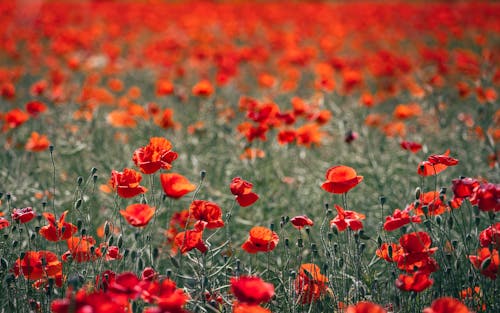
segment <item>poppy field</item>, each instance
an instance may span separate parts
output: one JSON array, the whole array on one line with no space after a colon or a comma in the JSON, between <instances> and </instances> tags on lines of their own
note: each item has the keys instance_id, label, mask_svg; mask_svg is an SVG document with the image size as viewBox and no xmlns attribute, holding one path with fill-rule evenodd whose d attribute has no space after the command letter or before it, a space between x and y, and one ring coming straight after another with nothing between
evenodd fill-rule
<instances>
[{"instance_id":1,"label":"poppy field","mask_svg":"<svg viewBox=\"0 0 500 313\"><path fill-rule=\"evenodd\" d=\"M500 175L500 3L484 1L435 2L205 1L18 1L0 1L0 312L151 313L210 312L258 313L273 312L406 313L499 312Z\"/></svg>"}]
</instances>

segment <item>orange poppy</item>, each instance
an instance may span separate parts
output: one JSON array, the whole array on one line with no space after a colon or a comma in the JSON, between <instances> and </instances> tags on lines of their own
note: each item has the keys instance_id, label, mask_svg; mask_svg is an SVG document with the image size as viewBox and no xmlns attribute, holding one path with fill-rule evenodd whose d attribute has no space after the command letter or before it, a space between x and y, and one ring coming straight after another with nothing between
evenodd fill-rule
<instances>
[{"instance_id":1,"label":"orange poppy","mask_svg":"<svg viewBox=\"0 0 500 313\"><path fill-rule=\"evenodd\" d=\"M60 240L65 240L69 239L72 235L78 231L78 228L74 225L65 221L65 217L68 211L64 211L61 215L58 222L55 217L52 213L44 212L42 214L47 220L50 224L40 228L39 233L45 238L50 241L56 242Z\"/></svg>"},{"instance_id":2,"label":"orange poppy","mask_svg":"<svg viewBox=\"0 0 500 313\"><path fill-rule=\"evenodd\" d=\"M197 248L200 252L204 253L209 249L205 244L202 237L204 232L201 230L188 230L178 233L175 237L174 241L176 246L180 249L183 254Z\"/></svg>"},{"instance_id":3,"label":"orange poppy","mask_svg":"<svg viewBox=\"0 0 500 313\"><path fill-rule=\"evenodd\" d=\"M422 109L419 104L413 103L411 104L403 105L403 104L396 106L395 111L394 109L393 115L395 118L402 119L407 119L413 117L420 116L422 113Z\"/></svg>"},{"instance_id":4,"label":"orange poppy","mask_svg":"<svg viewBox=\"0 0 500 313\"><path fill-rule=\"evenodd\" d=\"M196 185L190 183L188 179L180 174L176 173L165 173L160 175L160 181L164 191L167 196L176 199L180 198L196 189Z\"/></svg>"},{"instance_id":5,"label":"orange poppy","mask_svg":"<svg viewBox=\"0 0 500 313\"><path fill-rule=\"evenodd\" d=\"M173 94L174 90L174 86L169 80L165 79L159 79L156 85L156 93L158 96L162 96L169 95Z\"/></svg>"},{"instance_id":6,"label":"orange poppy","mask_svg":"<svg viewBox=\"0 0 500 313\"><path fill-rule=\"evenodd\" d=\"M146 204L133 204L128 206L127 206L125 210L120 210L120 214L124 217L129 224L135 227L141 227L146 226L154 215L155 211L155 208L150 206Z\"/></svg>"},{"instance_id":7,"label":"orange poppy","mask_svg":"<svg viewBox=\"0 0 500 313\"><path fill-rule=\"evenodd\" d=\"M25 149L28 151L35 152L40 152L45 150L49 147L50 143L46 135L41 135L37 132L32 132L30 137L27 141L25 145Z\"/></svg>"},{"instance_id":8,"label":"orange poppy","mask_svg":"<svg viewBox=\"0 0 500 313\"><path fill-rule=\"evenodd\" d=\"M222 219L222 212L220 207L216 203L208 201L202 200L194 200L191 204L189 209L192 217L198 221L195 224L195 228L201 230L206 228L211 229L219 228L224 226L224 222Z\"/></svg>"},{"instance_id":9,"label":"orange poppy","mask_svg":"<svg viewBox=\"0 0 500 313\"><path fill-rule=\"evenodd\" d=\"M347 192L353 188L363 180L363 176L357 176L356 171L352 168L347 166L341 165L337 165L339 166L334 166L328 169L326 173L326 180L321 186L325 191L336 194L342 194Z\"/></svg>"},{"instance_id":10,"label":"orange poppy","mask_svg":"<svg viewBox=\"0 0 500 313\"><path fill-rule=\"evenodd\" d=\"M133 116L127 111L121 110L114 110L107 115L107 122L114 127L130 128L134 128L137 126L137 122Z\"/></svg>"},{"instance_id":11,"label":"orange poppy","mask_svg":"<svg viewBox=\"0 0 500 313\"><path fill-rule=\"evenodd\" d=\"M247 159L252 160L259 158L263 158L265 157L265 153L263 150L256 148L248 148L244 150L244 152L240 155L240 159L243 160Z\"/></svg>"},{"instance_id":12,"label":"orange poppy","mask_svg":"<svg viewBox=\"0 0 500 313\"><path fill-rule=\"evenodd\" d=\"M63 254L62 259L66 261L71 257L75 261L79 263L89 261L93 261L101 257L102 255L100 248L95 246L96 243L94 238L91 236L84 236L80 237L72 237L66 240L67 245L69 250Z\"/></svg>"},{"instance_id":13,"label":"orange poppy","mask_svg":"<svg viewBox=\"0 0 500 313\"><path fill-rule=\"evenodd\" d=\"M126 168L122 172L112 171L111 176L110 183L113 189L117 191L117 193L120 197L127 198L131 198L146 192L147 188L139 185L142 178L141 174L132 169Z\"/></svg>"},{"instance_id":14,"label":"orange poppy","mask_svg":"<svg viewBox=\"0 0 500 313\"><path fill-rule=\"evenodd\" d=\"M167 108L162 111L156 115L154 120L155 124L164 129L175 129L173 130L180 128L179 123L175 122L173 118L174 112L171 108Z\"/></svg>"},{"instance_id":15,"label":"orange poppy","mask_svg":"<svg viewBox=\"0 0 500 313\"><path fill-rule=\"evenodd\" d=\"M328 293L329 289L327 284L329 280L327 277L321 274L320 269L316 264L310 263L300 265L299 272L294 282L294 286L298 297L298 301L302 304L306 304L311 303L318 300L322 297Z\"/></svg>"},{"instance_id":16,"label":"orange poppy","mask_svg":"<svg viewBox=\"0 0 500 313\"><path fill-rule=\"evenodd\" d=\"M15 263L13 269L14 275L18 276L22 273L24 277L30 280L36 280L41 279L45 277L56 277L57 275L62 273L62 263L58 259L56 254L52 252L48 251L27 251L22 259L18 258Z\"/></svg>"},{"instance_id":17,"label":"orange poppy","mask_svg":"<svg viewBox=\"0 0 500 313\"><path fill-rule=\"evenodd\" d=\"M276 233L265 227L259 226L254 226L249 232L249 236L245 243L242 245L242 249L251 254L259 252L268 252L274 250L279 241L279 237Z\"/></svg>"},{"instance_id":18,"label":"orange poppy","mask_svg":"<svg viewBox=\"0 0 500 313\"><path fill-rule=\"evenodd\" d=\"M451 312L456 313L470 313L469 309L463 303L456 299L451 297L442 297L437 299L432 302L431 307L425 308L422 313L447 313Z\"/></svg>"},{"instance_id":19,"label":"orange poppy","mask_svg":"<svg viewBox=\"0 0 500 313\"><path fill-rule=\"evenodd\" d=\"M271 313L271 311L258 305L252 305L244 303L240 303L236 301L233 304L233 313Z\"/></svg>"},{"instance_id":20,"label":"orange poppy","mask_svg":"<svg viewBox=\"0 0 500 313\"><path fill-rule=\"evenodd\" d=\"M436 175L441 172L445 170L449 166L453 166L458 164L458 160L449 156L450 150L448 149L444 154L440 155L433 155L429 156L427 161L420 162L418 168L417 173L422 176L429 176Z\"/></svg>"},{"instance_id":21,"label":"orange poppy","mask_svg":"<svg viewBox=\"0 0 500 313\"><path fill-rule=\"evenodd\" d=\"M363 302L359 302L355 305L351 306L348 307L346 312L344 313L385 313L387 312L384 308L377 304L367 301L361 301Z\"/></svg>"},{"instance_id":22,"label":"orange poppy","mask_svg":"<svg viewBox=\"0 0 500 313\"><path fill-rule=\"evenodd\" d=\"M498 250L494 249L490 250L489 248L480 248L477 253L477 255L470 255L469 258L470 261L476 269L479 269L481 274L493 280L497 278L498 271L500 266L500 259Z\"/></svg>"},{"instance_id":23,"label":"orange poppy","mask_svg":"<svg viewBox=\"0 0 500 313\"><path fill-rule=\"evenodd\" d=\"M402 248L399 244L393 243L383 243L380 247L380 248L376 250L376 254L378 257L383 259L389 262L394 262L398 261L403 252Z\"/></svg>"},{"instance_id":24,"label":"orange poppy","mask_svg":"<svg viewBox=\"0 0 500 313\"><path fill-rule=\"evenodd\" d=\"M171 163L178 158L178 154L172 150L172 144L167 139L160 137L154 137L150 139L149 144L134 151L132 159L136 165L140 168L141 172L145 174L151 174L155 172L161 168L168 170L172 167Z\"/></svg>"},{"instance_id":25,"label":"orange poppy","mask_svg":"<svg viewBox=\"0 0 500 313\"><path fill-rule=\"evenodd\" d=\"M202 96L207 97L211 95L214 91L214 89L211 83L207 80L203 80L199 82L194 86L193 85L192 91L193 95L198 96Z\"/></svg>"}]
</instances>

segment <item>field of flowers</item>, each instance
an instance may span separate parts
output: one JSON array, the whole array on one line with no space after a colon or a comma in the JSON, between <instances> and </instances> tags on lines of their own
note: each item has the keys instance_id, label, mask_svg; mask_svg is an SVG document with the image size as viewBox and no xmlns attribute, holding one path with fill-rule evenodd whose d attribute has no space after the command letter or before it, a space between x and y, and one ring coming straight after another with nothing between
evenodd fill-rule
<instances>
[{"instance_id":1,"label":"field of flowers","mask_svg":"<svg viewBox=\"0 0 500 313\"><path fill-rule=\"evenodd\" d=\"M482 1L432 2L382 2L112 1L0 1L0 312L153 313L204 312L260 313L265 312L326 312L355 313L412 312L435 313L500 312L499 288L500 246L500 108L498 96L500 81L500 3Z\"/></svg>"}]
</instances>

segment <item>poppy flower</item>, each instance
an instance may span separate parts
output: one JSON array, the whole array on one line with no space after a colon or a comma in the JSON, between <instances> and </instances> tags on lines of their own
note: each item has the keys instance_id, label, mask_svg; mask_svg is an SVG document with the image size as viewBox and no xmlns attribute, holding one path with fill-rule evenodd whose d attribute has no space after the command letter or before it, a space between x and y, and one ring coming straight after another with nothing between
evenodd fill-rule
<instances>
[{"instance_id":1,"label":"poppy flower","mask_svg":"<svg viewBox=\"0 0 500 313\"><path fill-rule=\"evenodd\" d=\"M119 128L135 128L137 125L137 121L135 117L131 115L128 111L120 110L112 110L107 116L106 120L111 126Z\"/></svg>"},{"instance_id":2,"label":"poppy flower","mask_svg":"<svg viewBox=\"0 0 500 313\"><path fill-rule=\"evenodd\" d=\"M412 273L417 268L421 272L428 272L428 273L436 271L438 268L437 262L430 256L437 251L437 247L431 248L432 241L429 235L425 232L412 232L414 233L405 234L400 238L400 242L403 252L397 261L398 268Z\"/></svg>"},{"instance_id":3,"label":"poppy flower","mask_svg":"<svg viewBox=\"0 0 500 313\"><path fill-rule=\"evenodd\" d=\"M492 244L495 249L500 249L500 222L498 222L493 225L490 226L482 231L479 235L479 239L481 247L488 247Z\"/></svg>"},{"instance_id":4,"label":"poppy flower","mask_svg":"<svg viewBox=\"0 0 500 313\"><path fill-rule=\"evenodd\" d=\"M265 157L265 153L263 150L256 148L248 148L244 150L244 151L240 156L239 158L242 160L253 160L259 158L263 158Z\"/></svg>"},{"instance_id":5,"label":"poppy flower","mask_svg":"<svg viewBox=\"0 0 500 313\"><path fill-rule=\"evenodd\" d=\"M253 184L247 181L240 178L241 177L236 177L232 179L230 186L231 193L236 196L235 198L238 203L241 207L246 207L251 205L256 202L259 198L256 193L252 192Z\"/></svg>"},{"instance_id":6,"label":"poppy flower","mask_svg":"<svg viewBox=\"0 0 500 313\"><path fill-rule=\"evenodd\" d=\"M116 246L108 246L106 250L106 254L104 258L107 261L115 260L119 260L122 259L123 255L121 253L120 255L119 248Z\"/></svg>"},{"instance_id":7,"label":"poppy flower","mask_svg":"<svg viewBox=\"0 0 500 313\"><path fill-rule=\"evenodd\" d=\"M480 248L477 253L477 255L470 255L469 258L470 261L475 268L480 270L480 273L494 281L497 277L498 270L500 266L500 259L498 250L494 249L490 250L489 248Z\"/></svg>"},{"instance_id":8,"label":"poppy flower","mask_svg":"<svg viewBox=\"0 0 500 313\"><path fill-rule=\"evenodd\" d=\"M159 96L164 96L173 94L174 90L174 86L169 80L165 79L162 79L158 81L156 85L156 94Z\"/></svg>"},{"instance_id":9,"label":"poppy flower","mask_svg":"<svg viewBox=\"0 0 500 313\"><path fill-rule=\"evenodd\" d=\"M21 223L26 223L30 221L35 217L35 213L32 207L27 207L21 209L13 208L13 210L11 214L12 220Z\"/></svg>"},{"instance_id":10,"label":"poppy flower","mask_svg":"<svg viewBox=\"0 0 500 313\"><path fill-rule=\"evenodd\" d=\"M183 254L197 248L200 252L204 253L209 249L205 244L202 237L204 232L201 230L186 230L188 231L178 233L175 237L174 241L176 245L180 249Z\"/></svg>"},{"instance_id":11,"label":"poppy flower","mask_svg":"<svg viewBox=\"0 0 500 313\"><path fill-rule=\"evenodd\" d=\"M195 228L201 230L205 228L210 229L220 228L224 226L224 222L222 219L222 212L220 207L216 203L208 201L202 200L194 200L191 204L189 209L192 217L198 221L195 224Z\"/></svg>"},{"instance_id":12,"label":"poppy flower","mask_svg":"<svg viewBox=\"0 0 500 313\"><path fill-rule=\"evenodd\" d=\"M296 216L290 219L290 221L295 228L299 230L306 226L313 226L314 224L314 222L309 218L305 215L299 215L301 216Z\"/></svg>"},{"instance_id":13,"label":"poppy flower","mask_svg":"<svg viewBox=\"0 0 500 313\"><path fill-rule=\"evenodd\" d=\"M411 275L407 275L403 274L399 275L399 276L395 283L396 287L404 291L409 291L420 292L428 288L433 284L433 280L429 278L430 274L428 273L417 271Z\"/></svg>"},{"instance_id":14,"label":"poppy flower","mask_svg":"<svg viewBox=\"0 0 500 313\"><path fill-rule=\"evenodd\" d=\"M419 104L414 103L410 103L412 104L401 104L399 105L394 109L393 116L398 119L408 119L413 117L420 116L422 113L422 109Z\"/></svg>"},{"instance_id":15,"label":"poppy flower","mask_svg":"<svg viewBox=\"0 0 500 313\"><path fill-rule=\"evenodd\" d=\"M168 170L172 167L171 163L178 158L178 154L172 150L172 144L167 139L159 137L154 137L150 139L148 146L142 147L134 151L132 159L136 165L140 168L141 172L145 174L151 174L157 171L161 168Z\"/></svg>"},{"instance_id":16,"label":"poppy flower","mask_svg":"<svg viewBox=\"0 0 500 313\"><path fill-rule=\"evenodd\" d=\"M427 161L423 161L419 163L417 173L422 176L431 176L436 175L445 170L449 166L453 166L458 164L458 160L449 156L450 150L448 149L444 154L440 155L433 155L429 156Z\"/></svg>"},{"instance_id":17,"label":"poppy flower","mask_svg":"<svg viewBox=\"0 0 500 313\"><path fill-rule=\"evenodd\" d=\"M167 196L176 199L180 198L196 189L196 185L190 183L188 179L180 174L176 173L165 173L160 175L160 181L164 191Z\"/></svg>"},{"instance_id":18,"label":"poppy flower","mask_svg":"<svg viewBox=\"0 0 500 313\"><path fill-rule=\"evenodd\" d=\"M394 262L398 261L400 257L403 253L403 249L402 248L399 244L393 243L383 243L380 247L380 248L376 250L376 254L378 257L383 259L389 262Z\"/></svg>"},{"instance_id":19,"label":"poppy flower","mask_svg":"<svg viewBox=\"0 0 500 313\"><path fill-rule=\"evenodd\" d=\"M478 206L481 211L490 212L496 212L500 211L500 184L484 183L476 186L470 199L471 203Z\"/></svg>"},{"instance_id":20,"label":"poppy flower","mask_svg":"<svg viewBox=\"0 0 500 313\"><path fill-rule=\"evenodd\" d=\"M52 252L48 251L27 251L22 259L18 258L14 265L13 271L16 277L21 274L25 277L30 280L37 280L46 277L54 277L57 275L62 273L62 263L58 259L56 254Z\"/></svg>"},{"instance_id":21,"label":"poppy flower","mask_svg":"<svg viewBox=\"0 0 500 313\"><path fill-rule=\"evenodd\" d=\"M458 164L459 162L458 160L449 156L449 150L447 150L445 154L441 155L432 155L428 157L428 161L432 164L443 164L447 166L454 166Z\"/></svg>"},{"instance_id":22,"label":"poppy flower","mask_svg":"<svg viewBox=\"0 0 500 313\"><path fill-rule=\"evenodd\" d=\"M120 214L124 217L129 224L135 227L142 227L146 226L154 215L155 211L155 208L150 206L146 204L133 204L128 206L127 206L125 210L120 210Z\"/></svg>"},{"instance_id":23,"label":"poppy flower","mask_svg":"<svg viewBox=\"0 0 500 313\"><path fill-rule=\"evenodd\" d=\"M153 288L149 292L151 295L151 302L157 305L160 311L151 311L154 312L187 312L183 310L183 308L189 299L189 295L185 293L182 289L178 288L177 287L175 282L167 278L158 283L157 281L152 283ZM146 313L150 311L144 311ZM143 295L144 297L144 290Z\"/></svg>"},{"instance_id":24,"label":"poppy flower","mask_svg":"<svg viewBox=\"0 0 500 313\"><path fill-rule=\"evenodd\" d=\"M30 137L27 141L25 145L25 149L26 151L37 152L43 151L49 148L50 143L46 135L41 135L37 132L32 132Z\"/></svg>"},{"instance_id":25,"label":"poppy flower","mask_svg":"<svg viewBox=\"0 0 500 313\"><path fill-rule=\"evenodd\" d=\"M74 225L65 221L65 217L68 211L64 211L61 215L58 222L55 217L52 213L45 212L41 214L46 218L49 223L49 225L44 226L40 228L39 233L45 238L50 241L56 242L60 240L65 240L69 239L72 235L78 231L78 228Z\"/></svg>"},{"instance_id":26,"label":"poppy flower","mask_svg":"<svg viewBox=\"0 0 500 313\"><path fill-rule=\"evenodd\" d=\"M6 219L4 217L0 217L0 230L4 228L9 226L10 224L10 222Z\"/></svg>"},{"instance_id":27,"label":"poppy flower","mask_svg":"<svg viewBox=\"0 0 500 313\"><path fill-rule=\"evenodd\" d=\"M123 272L115 277L115 278L110 284L107 291L114 299L118 303L122 304L124 306L128 305L128 300L133 300L138 298L141 292L140 281L138 277L134 273L130 272Z\"/></svg>"},{"instance_id":28,"label":"poppy flower","mask_svg":"<svg viewBox=\"0 0 500 313\"><path fill-rule=\"evenodd\" d=\"M408 141L402 141L400 144L401 148L402 148L405 150L411 151L412 153L416 153L422 149L422 145L420 143Z\"/></svg>"},{"instance_id":29,"label":"poppy flower","mask_svg":"<svg viewBox=\"0 0 500 313\"><path fill-rule=\"evenodd\" d=\"M353 188L363 180L363 176L357 176L356 171L352 168L347 166L341 165L337 165L339 166L334 166L328 169L326 173L326 180L321 186L325 191L336 194L342 194L347 192Z\"/></svg>"},{"instance_id":30,"label":"poppy flower","mask_svg":"<svg viewBox=\"0 0 500 313\"><path fill-rule=\"evenodd\" d=\"M23 124L28 120L30 116L25 112L18 108L15 108L5 113L4 118L5 121L4 130L16 128Z\"/></svg>"},{"instance_id":31,"label":"poppy flower","mask_svg":"<svg viewBox=\"0 0 500 313\"><path fill-rule=\"evenodd\" d=\"M180 127L179 123L175 122L173 118L174 112L171 108L167 108L155 116L154 121L156 125L164 129L177 129Z\"/></svg>"},{"instance_id":32,"label":"poppy flower","mask_svg":"<svg viewBox=\"0 0 500 313\"><path fill-rule=\"evenodd\" d=\"M259 277L255 276L242 276L238 277L232 277L230 281L231 287L231 291L235 296L238 300L238 302L244 303L252 305L256 305L260 304L264 302L269 302L274 295L275 294L273 285L264 281Z\"/></svg>"},{"instance_id":33,"label":"poppy flower","mask_svg":"<svg viewBox=\"0 0 500 313\"><path fill-rule=\"evenodd\" d=\"M207 97L211 95L214 91L214 89L211 83L207 80L202 80L195 85L193 86L192 91L193 95L198 96L202 96Z\"/></svg>"},{"instance_id":34,"label":"poppy flower","mask_svg":"<svg viewBox=\"0 0 500 313\"><path fill-rule=\"evenodd\" d=\"M318 300L323 296L327 294L329 290L327 285L328 281L327 277L321 274L319 267L316 264L310 263L300 265L299 272L294 282L295 291L298 297L298 302L302 304L308 304Z\"/></svg>"},{"instance_id":35,"label":"poppy flower","mask_svg":"<svg viewBox=\"0 0 500 313\"><path fill-rule=\"evenodd\" d=\"M445 195L441 195L436 191L426 192L421 194L419 200L419 206L415 207L414 203L410 204L407 209L408 211L415 210L416 215L425 215L427 214L433 216L439 215L449 210L449 206L448 208L443 201L445 200ZM427 207L427 212L424 212L424 207ZM443 198L443 200L440 199Z\"/></svg>"},{"instance_id":36,"label":"poppy flower","mask_svg":"<svg viewBox=\"0 0 500 313\"><path fill-rule=\"evenodd\" d=\"M294 130L282 130L278 133L277 137L278 143L281 145L288 144L294 142L296 138L296 131Z\"/></svg>"},{"instance_id":37,"label":"poppy flower","mask_svg":"<svg viewBox=\"0 0 500 313\"><path fill-rule=\"evenodd\" d=\"M234 302L233 303L233 313L271 313L271 311L258 305L252 305L244 303L240 303L236 301Z\"/></svg>"},{"instance_id":38,"label":"poppy flower","mask_svg":"<svg viewBox=\"0 0 500 313\"><path fill-rule=\"evenodd\" d=\"M384 230L389 231L393 231L402 227L403 226L408 224L412 222L415 223L421 223L421 220L422 221L420 216L410 216L409 211L410 210L406 210L406 209L402 211L398 209L396 209L393 214L392 216L387 216L385 222L383 226Z\"/></svg>"},{"instance_id":39,"label":"poppy flower","mask_svg":"<svg viewBox=\"0 0 500 313\"><path fill-rule=\"evenodd\" d=\"M265 227L261 226L254 226L249 232L249 236L245 243L242 245L242 249L251 254L259 252L268 252L274 250L279 241L279 237L276 233Z\"/></svg>"},{"instance_id":40,"label":"poppy flower","mask_svg":"<svg viewBox=\"0 0 500 313\"><path fill-rule=\"evenodd\" d=\"M466 177L466 178L457 179L453 179L452 182L452 189L455 198L467 198L471 196L472 195L475 188L480 185L480 184L477 179L471 178Z\"/></svg>"},{"instance_id":41,"label":"poppy flower","mask_svg":"<svg viewBox=\"0 0 500 313\"><path fill-rule=\"evenodd\" d=\"M66 240L67 245L69 250L63 254L62 259L66 262L70 256L75 261L79 263L89 261L93 261L101 257L102 255L100 248L95 246L96 243L94 238L91 236L84 236L80 237L72 237Z\"/></svg>"},{"instance_id":42,"label":"poppy flower","mask_svg":"<svg viewBox=\"0 0 500 313\"><path fill-rule=\"evenodd\" d=\"M344 313L386 313L387 311L382 307L377 304L367 301L361 301L363 302L359 302L355 305L350 306L348 307L346 312Z\"/></svg>"},{"instance_id":43,"label":"poppy flower","mask_svg":"<svg viewBox=\"0 0 500 313\"><path fill-rule=\"evenodd\" d=\"M362 219L365 219L365 215L360 213L354 212L356 211L345 210L341 207L335 204L336 209L338 214L335 218L330 221L330 227L336 226L339 231L344 231L347 227L354 231L359 230L363 228Z\"/></svg>"},{"instance_id":44,"label":"poppy flower","mask_svg":"<svg viewBox=\"0 0 500 313\"><path fill-rule=\"evenodd\" d=\"M451 313L449 312L458 313L468 313L470 312L466 305L465 305L460 301L454 298L450 297L442 297L437 299L432 302L431 307L425 308L422 313Z\"/></svg>"},{"instance_id":45,"label":"poppy flower","mask_svg":"<svg viewBox=\"0 0 500 313\"><path fill-rule=\"evenodd\" d=\"M31 101L27 103L26 102L25 108L29 115L35 118L38 117L39 114L44 112L47 110L47 106L42 102L38 101Z\"/></svg>"},{"instance_id":46,"label":"poppy flower","mask_svg":"<svg viewBox=\"0 0 500 313\"><path fill-rule=\"evenodd\" d=\"M125 308L114 301L114 298L100 290L88 293L84 288L75 293L67 292L66 298L53 300L51 303L51 312L56 313L81 312L89 311L99 313L122 313L127 312Z\"/></svg>"},{"instance_id":47,"label":"poppy flower","mask_svg":"<svg viewBox=\"0 0 500 313\"><path fill-rule=\"evenodd\" d=\"M118 195L123 198L131 198L146 192L147 188L139 185L142 178L141 174L132 169L126 168L122 172L112 171L111 176L110 183L113 189L116 190Z\"/></svg>"},{"instance_id":48,"label":"poppy flower","mask_svg":"<svg viewBox=\"0 0 500 313\"><path fill-rule=\"evenodd\" d=\"M307 123L296 129L296 139L297 145L302 146L309 148L313 145L320 146L325 133L320 130L320 126L315 123Z\"/></svg>"}]
</instances>

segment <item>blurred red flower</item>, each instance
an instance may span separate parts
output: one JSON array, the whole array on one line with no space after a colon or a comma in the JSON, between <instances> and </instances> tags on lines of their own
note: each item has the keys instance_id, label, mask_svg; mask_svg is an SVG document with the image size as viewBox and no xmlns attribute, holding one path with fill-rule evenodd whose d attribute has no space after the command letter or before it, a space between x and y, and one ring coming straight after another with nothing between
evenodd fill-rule
<instances>
[{"instance_id":1,"label":"blurred red flower","mask_svg":"<svg viewBox=\"0 0 500 313\"><path fill-rule=\"evenodd\" d=\"M422 145L420 143L408 141L402 141L400 144L401 148L402 148L405 150L411 151L412 153L416 153L422 149Z\"/></svg>"},{"instance_id":2,"label":"blurred red flower","mask_svg":"<svg viewBox=\"0 0 500 313\"><path fill-rule=\"evenodd\" d=\"M500 184L487 183L483 183L478 186L476 186L470 199L471 203L478 206L481 211L492 212L496 212L500 211Z\"/></svg>"},{"instance_id":3,"label":"blurred red flower","mask_svg":"<svg viewBox=\"0 0 500 313\"><path fill-rule=\"evenodd\" d=\"M455 198L467 198L471 196L472 196L473 192L476 187L480 185L478 180L473 178L469 178L467 177L465 178L457 179L453 179L452 182L452 189Z\"/></svg>"},{"instance_id":4,"label":"blurred red flower","mask_svg":"<svg viewBox=\"0 0 500 313\"><path fill-rule=\"evenodd\" d=\"M135 227L141 227L146 226L154 215L155 211L155 208L150 206L146 204L132 204L127 206L125 210L120 210L120 214L124 217L129 224Z\"/></svg>"},{"instance_id":5,"label":"blurred red flower","mask_svg":"<svg viewBox=\"0 0 500 313\"><path fill-rule=\"evenodd\" d=\"M431 307L425 308L422 313L452 313L450 312L457 313L470 313L469 309L463 303L458 300L454 298L448 297L442 297L437 299L432 302Z\"/></svg>"},{"instance_id":6,"label":"blurred red flower","mask_svg":"<svg viewBox=\"0 0 500 313\"><path fill-rule=\"evenodd\" d=\"M409 206L408 208L402 211L398 209L395 210L392 216L387 216L385 222L383 226L384 230L389 231L393 231L398 229L405 225L406 225L412 222L413 223L421 223L421 220L422 221L420 216L411 216L409 213L411 208Z\"/></svg>"},{"instance_id":7,"label":"blurred red flower","mask_svg":"<svg viewBox=\"0 0 500 313\"><path fill-rule=\"evenodd\" d=\"M301 216L296 216L290 219L290 221L294 227L300 230L301 229L306 226L313 226L314 224L314 222L309 218L305 215L299 215Z\"/></svg>"},{"instance_id":8,"label":"blurred red flower","mask_svg":"<svg viewBox=\"0 0 500 313\"><path fill-rule=\"evenodd\" d=\"M50 143L46 135L41 135L37 132L32 132L30 137L27 141L25 145L25 150L33 152L40 152L45 150L49 147Z\"/></svg>"},{"instance_id":9,"label":"blurred red flower","mask_svg":"<svg viewBox=\"0 0 500 313\"><path fill-rule=\"evenodd\" d=\"M183 254L197 248L200 252L204 253L209 249L205 244L202 237L204 232L201 230L188 230L179 233L174 237L175 245L180 249Z\"/></svg>"},{"instance_id":10,"label":"blurred red flower","mask_svg":"<svg viewBox=\"0 0 500 313\"><path fill-rule=\"evenodd\" d=\"M26 102L25 108L28 113L30 116L35 118L41 113L45 112L47 109L47 107L43 102L34 100L36 101L31 101L27 103Z\"/></svg>"},{"instance_id":11,"label":"blurred red flower","mask_svg":"<svg viewBox=\"0 0 500 313\"><path fill-rule=\"evenodd\" d=\"M411 275L407 275L401 274L395 283L398 288L405 291L409 291L420 292L428 288L433 284L433 280L429 278L429 273L417 271Z\"/></svg>"},{"instance_id":12,"label":"blurred red flower","mask_svg":"<svg viewBox=\"0 0 500 313\"><path fill-rule=\"evenodd\" d=\"M329 292L328 284L328 278L321 274L320 268L315 264L311 263L307 263L301 265L297 276L294 282L295 291L298 297L298 302L302 304L306 304L311 303L318 300Z\"/></svg>"},{"instance_id":13,"label":"blurred red flower","mask_svg":"<svg viewBox=\"0 0 500 313\"><path fill-rule=\"evenodd\" d=\"M387 311L382 307L377 304L367 301L361 301L363 302L359 302L355 305L352 305L348 307L346 312L344 313L386 313Z\"/></svg>"},{"instance_id":14,"label":"blurred red flower","mask_svg":"<svg viewBox=\"0 0 500 313\"><path fill-rule=\"evenodd\" d=\"M269 302L274 295L274 286L270 283L263 281L260 277L254 276L241 276L239 277L232 277L230 282L231 284L231 291L235 296L239 302L252 305L257 305L264 302Z\"/></svg>"},{"instance_id":15,"label":"blurred red flower","mask_svg":"<svg viewBox=\"0 0 500 313\"><path fill-rule=\"evenodd\" d=\"M492 225L485 229L479 234L479 238L480 244L483 247L488 247L492 244L495 249L500 249L500 222L498 222L493 225Z\"/></svg>"},{"instance_id":16,"label":"blurred red flower","mask_svg":"<svg viewBox=\"0 0 500 313\"><path fill-rule=\"evenodd\" d=\"M13 209L11 216L12 220L21 223L26 223L30 221L36 216L35 212L32 207L28 207L20 209L14 208Z\"/></svg>"},{"instance_id":17,"label":"blurred red flower","mask_svg":"<svg viewBox=\"0 0 500 313\"><path fill-rule=\"evenodd\" d=\"M469 258L470 261L476 269L479 269L481 274L493 280L497 279L497 275L500 265L500 259L498 250L494 249L490 250L489 248L480 248L477 253L477 255L470 255Z\"/></svg>"},{"instance_id":18,"label":"blurred red flower","mask_svg":"<svg viewBox=\"0 0 500 313\"><path fill-rule=\"evenodd\" d=\"M58 259L56 254L52 252L48 251L28 251L24 253L24 258L18 258L14 264L13 271L16 277L21 274L28 280L36 280L41 279L47 277L53 277L53 278L62 273L62 263Z\"/></svg>"},{"instance_id":19,"label":"blurred red flower","mask_svg":"<svg viewBox=\"0 0 500 313\"><path fill-rule=\"evenodd\" d=\"M202 80L193 86L192 91L193 95L198 96L202 96L207 97L211 95L214 91L214 89L211 83L207 80Z\"/></svg>"}]
</instances>

